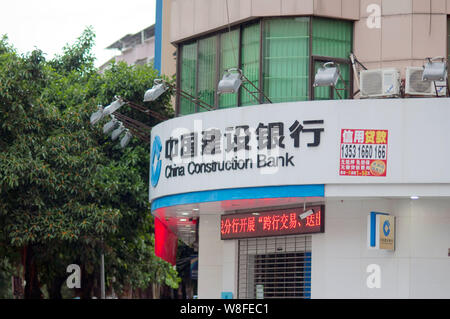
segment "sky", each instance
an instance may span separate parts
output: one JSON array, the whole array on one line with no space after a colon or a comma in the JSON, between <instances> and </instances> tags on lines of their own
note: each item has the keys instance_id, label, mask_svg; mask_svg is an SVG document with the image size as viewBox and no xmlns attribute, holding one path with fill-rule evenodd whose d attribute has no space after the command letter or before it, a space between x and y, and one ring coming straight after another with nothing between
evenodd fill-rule
<instances>
[{"instance_id":1,"label":"sky","mask_svg":"<svg viewBox=\"0 0 450 319\"><path fill-rule=\"evenodd\" d=\"M56 54L61 54L63 47L67 44L73 44L87 26L92 26L96 35L94 53L97 59L95 65L99 66L108 61L107 60L120 52L116 50L106 50L106 47L128 34L134 34L155 23L155 0L13 0L0 0L0 36L7 35L10 43L21 53L29 53L36 47L46 53L46 58L50 59Z\"/></svg>"}]
</instances>

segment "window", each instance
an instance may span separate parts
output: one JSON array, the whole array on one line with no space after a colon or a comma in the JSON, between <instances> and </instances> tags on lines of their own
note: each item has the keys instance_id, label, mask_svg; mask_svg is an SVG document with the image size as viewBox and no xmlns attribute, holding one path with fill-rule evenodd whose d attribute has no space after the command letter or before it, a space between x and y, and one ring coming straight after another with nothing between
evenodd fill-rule
<instances>
[{"instance_id":1,"label":"window","mask_svg":"<svg viewBox=\"0 0 450 319\"><path fill-rule=\"evenodd\" d=\"M284 18L278 19L269 19L264 22L264 58L263 62L264 68L264 91L273 103L308 100L309 58L309 17L288 19Z\"/></svg>"},{"instance_id":2,"label":"window","mask_svg":"<svg viewBox=\"0 0 450 319\"><path fill-rule=\"evenodd\" d=\"M184 45L182 46L181 55L181 70L180 88L187 93L194 96L196 95L196 87L197 67L196 63L197 59L197 43L191 43L193 44ZM192 102L184 98L179 100L179 114L182 115L190 114L196 112L196 105Z\"/></svg>"},{"instance_id":3,"label":"window","mask_svg":"<svg viewBox=\"0 0 450 319\"><path fill-rule=\"evenodd\" d=\"M239 64L239 30L233 30L233 31L220 34L220 69L219 76L227 70L231 68L238 68ZM219 108L225 108L234 107L238 105L237 94L223 94L219 96Z\"/></svg>"},{"instance_id":4,"label":"window","mask_svg":"<svg viewBox=\"0 0 450 319\"><path fill-rule=\"evenodd\" d=\"M216 57L217 37L213 36L205 39L200 40L198 43L198 77L197 81L198 85L197 95L199 99L205 102L210 105L215 105L216 77ZM197 106L197 112L207 111L205 109Z\"/></svg>"},{"instance_id":5,"label":"window","mask_svg":"<svg viewBox=\"0 0 450 319\"><path fill-rule=\"evenodd\" d=\"M257 87L259 87L260 67L260 23L247 26L242 29L242 39L241 43L242 47L241 60L242 58L241 68L245 76ZM259 104L260 103L244 89L240 89L240 106ZM248 84L243 84L252 92L255 90Z\"/></svg>"},{"instance_id":6,"label":"window","mask_svg":"<svg viewBox=\"0 0 450 319\"><path fill-rule=\"evenodd\" d=\"M244 83L237 94L216 94L217 85L226 70L232 68L240 68L245 76L274 103L320 99L331 99L352 98L352 75L349 57L352 47L353 23L348 21L311 17L287 17L283 18L266 18L242 25L230 31L226 30L179 46L180 57L179 61L178 88L203 101L218 108L226 108L266 103L263 94L257 93L251 85ZM322 64L330 61L339 64L343 81L339 81L337 88L312 88L315 73ZM194 103L180 97L177 103L179 116L204 110ZM243 87L247 88L252 94L248 93Z\"/></svg>"},{"instance_id":7,"label":"window","mask_svg":"<svg viewBox=\"0 0 450 319\"><path fill-rule=\"evenodd\" d=\"M328 87L320 87L314 88L312 95L312 99L320 100L327 99L339 99L344 98L346 99L351 97L351 82L352 78L351 69L351 63L347 60L352 49L352 34L353 26L351 22L347 21L319 18L312 19L312 61L314 69L312 76L316 74L317 70L324 63L331 61L338 63L344 83L341 79L337 85L336 89Z\"/></svg>"}]
</instances>

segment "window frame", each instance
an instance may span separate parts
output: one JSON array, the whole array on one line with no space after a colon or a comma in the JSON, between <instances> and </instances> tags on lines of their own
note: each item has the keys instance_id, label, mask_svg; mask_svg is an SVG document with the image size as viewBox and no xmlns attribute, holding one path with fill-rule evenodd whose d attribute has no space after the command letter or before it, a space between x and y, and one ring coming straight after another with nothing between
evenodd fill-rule
<instances>
[{"instance_id":1,"label":"window frame","mask_svg":"<svg viewBox=\"0 0 450 319\"><path fill-rule=\"evenodd\" d=\"M243 70L242 69L242 43L243 39L242 35L244 28L249 27L254 25L258 25L259 29L259 49L258 56L259 54L258 67L258 88L261 92L263 90L263 85L262 81L263 77L262 63L263 49L262 40L263 42L263 35L264 21L268 18L258 18L260 19L255 19L244 23L240 25L240 33L239 40L240 38L239 47L239 69ZM249 105L242 105L242 94L243 90L242 84L237 93L238 97L238 103L235 107L251 106ZM256 105L262 104L263 99L263 95L259 92L257 92L258 100Z\"/></svg>"},{"instance_id":2,"label":"window frame","mask_svg":"<svg viewBox=\"0 0 450 319\"><path fill-rule=\"evenodd\" d=\"M176 88L181 88L182 69L182 65L183 53L182 46L191 44L195 43L196 45L196 85L195 94L190 94L197 97L197 93L198 89L197 87L198 69L198 42L199 38L194 40L186 41L177 45L176 52ZM180 92L176 91L175 100L175 115L176 117L180 116L181 98ZM195 113L190 113L193 114L197 113L197 102L195 105Z\"/></svg>"},{"instance_id":3,"label":"window frame","mask_svg":"<svg viewBox=\"0 0 450 319\"><path fill-rule=\"evenodd\" d=\"M338 64L345 64L349 66L349 76L348 99L354 99L354 76L350 58L347 59L341 58L313 55L313 18L324 18L326 17L318 17L311 15L303 15L299 16L287 16L261 17L250 20L230 28L225 27L217 31L206 34L196 38L177 43L176 82L177 89L181 85L182 59L182 46L194 43L195 42L197 46L196 72L196 91L192 95L198 98L198 53L199 41L203 39L216 36L216 72L215 76L216 86L224 74L220 74L221 64L221 35L231 31L238 30L238 67L242 68L242 33L244 28L250 25L259 24L259 64L258 87L261 92L264 92L263 71L264 37L264 25L267 20L274 19L284 18L288 19L292 18L309 17L309 70L308 101L314 100L314 90L313 86L314 80L314 66L316 62L334 62ZM175 109L176 116L180 116L180 95L177 91L175 101L176 104ZM236 103L236 107L242 107L242 86L237 93ZM354 42L354 21L342 19L334 19L326 18L332 20L340 20L352 22L352 46L351 51L353 50ZM219 109L219 96L215 93L214 102L214 106ZM261 104L264 99L263 94L259 92L257 96L259 99L258 103ZM195 103L195 113L199 113L199 108L198 103ZM330 98L333 99L335 92L331 88Z\"/></svg>"}]
</instances>

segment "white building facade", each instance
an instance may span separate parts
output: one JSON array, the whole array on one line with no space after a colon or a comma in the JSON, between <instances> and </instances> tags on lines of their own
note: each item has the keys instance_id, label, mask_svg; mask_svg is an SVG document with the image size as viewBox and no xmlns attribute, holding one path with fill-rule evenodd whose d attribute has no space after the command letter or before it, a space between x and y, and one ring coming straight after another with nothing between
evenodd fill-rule
<instances>
[{"instance_id":1,"label":"white building facade","mask_svg":"<svg viewBox=\"0 0 450 319\"><path fill-rule=\"evenodd\" d=\"M448 164L450 132L450 100L446 98L433 99L404 99L295 102L275 105L271 104L201 113L177 118L158 125L152 132L153 146L158 138L161 146L159 153L152 153L152 182L151 193L153 213L183 238L195 231L195 220L198 220L199 260L199 298L220 298L224 292L231 292L234 297L256 298L255 292L248 293L249 285L258 280L247 260L259 255L266 256L273 255L276 261L293 251L296 239L301 253L308 253L308 274L301 273L305 265L294 267L302 280L291 277L269 277L277 282L276 293L288 297L299 297L301 293L290 296L290 290L283 286L282 281L302 282L295 289L304 290L303 280L310 280L310 298L450 298L450 255L450 168ZM324 204L323 232L275 237L276 232L256 239L222 239L221 217L243 212L257 215L269 211L288 212ZM382 212L395 217L395 245L393 250L373 249L368 241L370 230L367 217L373 212ZM257 144L264 138L259 124L281 123L285 124L271 150L264 149ZM290 129L296 120L303 125L297 149ZM370 285L373 265L379 266L379 281ZM381 148L377 155L362 154L361 147L369 149ZM271 228L281 230L283 221L272 219ZM238 135L229 148L228 130ZM385 171L374 169L376 160L384 162ZM356 154L346 152L346 145L355 146ZM307 131L305 121L315 121ZM236 132L236 127L245 127L246 131ZM207 133L215 130L217 140ZM286 264L280 265L280 271L286 271ZM358 141L359 132L363 132L362 140ZM251 250L245 256L243 248ZM235 153L233 147L242 147ZM236 235L242 225L236 226ZM215 154L205 152L215 149Z\"/></svg>"},{"instance_id":2,"label":"white building facade","mask_svg":"<svg viewBox=\"0 0 450 319\"><path fill-rule=\"evenodd\" d=\"M423 66L425 57L448 56L450 4L446 1L404 1L315 0L271 1L181 1L171 0L170 42L177 47L177 87L216 108L207 112L197 103L177 97L176 117L152 128L150 192L152 214L183 241L198 248L198 298L450 298L450 130L450 97L402 92L395 96L361 99L358 93L360 74L354 71L349 56L352 51L369 70L398 68L402 88L408 80L406 68ZM241 88L237 94L216 95L217 84L226 68L238 67L259 89L255 100ZM341 66L342 81L337 90L313 87L314 76L318 68L326 61L334 61Z\"/></svg>"}]
</instances>

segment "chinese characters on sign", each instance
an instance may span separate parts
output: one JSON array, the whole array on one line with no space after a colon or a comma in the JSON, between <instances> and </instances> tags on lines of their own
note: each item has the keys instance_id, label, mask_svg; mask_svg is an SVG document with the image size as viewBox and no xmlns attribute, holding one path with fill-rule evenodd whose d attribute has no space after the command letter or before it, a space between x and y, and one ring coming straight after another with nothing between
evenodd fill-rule
<instances>
[{"instance_id":1,"label":"chinese characters on sign","mask_svg":"<svg viewBox=\"0 0 450 319\"><path fill-rule=\"evenodd\" d=\"M164 158L171 163L164 168L164 175L167 179L181 176L235 170L245 170L257 168L295 167L294 156L291 152L302 147L310 148L319 147L321 140L321 135L324 131L324 120L294 120L290 126L282 122L259 123L255 128L245 125L230 126L223 129L214 128L185 133L175 136L170 136L164 143ZM301 140L304 141L301 147ZM240 150L244 152L239 154Z\"/></svg>"},{"instance_id":2,"label":"chinese characters on sign","mask_svg":"<svg viewBox=\"0 0 450 319\"><path fill-rule=\"evenodd\" d=\"M227 127L224 132L217 128L202 131L183 134L177 138L170 137L165 143L165 158L172 160L177 157L186 158L193 158L199 155L211 155L220 154L223 152L237 152L241 150L252 151L252 146L250 142L252 133L256 134L257 150L272 149L277 147L285 149L285 127L283 122L273 122L266 125L263 123L259 123L256 129L252 129L247 125L240 125L233 127ZM316 120L302 121L302 124L296 119L289 128L289 136L293 141L294 148L300 148L300 133L308 133L312 134L313 142L307 144L307 147L316 147L320 145L321 133L325 131L323 127L324 120ZM223 134L223 144L222 141L222 132Z\"/></svg>"},{"instance_id":3,"label":"chinese characters on sign","mask_svg":"<svg viewBox=\"0 0 450 319\"><path fill-rule=\"evenodd\" d=\"M386 176L387 166L388 134L388 130L362 129L341 129L340 165L339 174L341 176Z\"/></svg>"},{"instance_id":4,"label":"chinese characters on sign","mask_svg":"<svg viewBox=\"0 0 450 319\"><path fill-rule=\"evenodd\" d=\"M307 210L313 209L313 213L302 220L299 216L305 211L301 208L297 208L263 212L238 214L221 215L221 239L230 239L247 238L269 236L275 236L295 234L316 233L324 232L324 206L317 206L315 207L308 207Z\"/></svg>"},{"instance_id":5,"label":"chinese characters on sign","mask_svg":"<svg viewBox=\"0 0 450 319\"><path fill-rule=\"evenodd\" d=\"M378 242L379 249L390 250L395 250L395 216L385 215L378 215L377 218L379 219L378 223L379 227Z\"/></svg>"}]
</instances>

